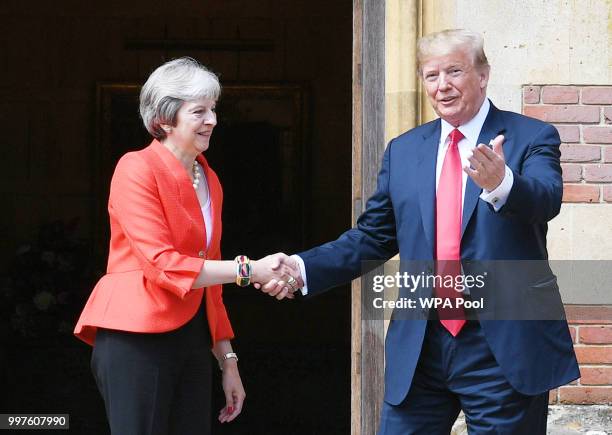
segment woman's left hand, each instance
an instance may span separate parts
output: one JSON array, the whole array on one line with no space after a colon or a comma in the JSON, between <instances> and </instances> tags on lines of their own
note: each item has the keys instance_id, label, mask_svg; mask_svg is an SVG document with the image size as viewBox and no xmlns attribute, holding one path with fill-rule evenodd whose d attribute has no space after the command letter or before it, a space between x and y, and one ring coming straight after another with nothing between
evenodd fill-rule
<instances>
[{"instance_id":1,"label":"woman's left hand","mask_svg":"<svg viewBox=\"0 0 612 435\"><path fill-rule=\"evenodd\" d=\"M222 380L222 385L226 399L226 406L221 409L218 419L222 423L229 422L235 419L241 412L246 395L242 384L236 361L232 359L224 361Z\"/></svg>"}]
</instances>

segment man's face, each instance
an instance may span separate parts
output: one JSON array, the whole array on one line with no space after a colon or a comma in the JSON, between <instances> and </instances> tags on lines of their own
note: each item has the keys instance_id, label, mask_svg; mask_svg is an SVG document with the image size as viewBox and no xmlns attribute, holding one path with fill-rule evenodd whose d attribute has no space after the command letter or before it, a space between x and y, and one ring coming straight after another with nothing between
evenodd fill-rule
<instances>
[{"instance_id":1,"label":"man's face","mask_svg":"<svg viewBox=\"0 0 612 435\"><path fill-rule=\"evenodd\" d=\"M429 99L435 111L440 117L456 127L469 121L477 114L486 96L486 88L489 76L489 67L476 68L471 57L466 50L458 49L448 54L426 58L422 65L421 71L424 85Z\"/></svg>"}]
</instances>

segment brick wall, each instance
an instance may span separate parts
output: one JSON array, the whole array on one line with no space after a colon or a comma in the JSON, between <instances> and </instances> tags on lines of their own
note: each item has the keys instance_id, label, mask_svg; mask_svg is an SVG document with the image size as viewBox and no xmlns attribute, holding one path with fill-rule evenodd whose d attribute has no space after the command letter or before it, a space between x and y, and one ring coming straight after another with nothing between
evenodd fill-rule
<instances>
[{"instance_id":1,"label":"brick wall","mask_svg":"<svg viewBox=\"0 0 612 435\"><path fill-rule=\"evenodd\" d=\"M565 404L612 404L612 307L598 306L565 306L570 325L570 329L579 363L582 377L578 380L569 385L561 387L550 392L550 402Z\"/></svg>"},{"instance_id":2,"label":"brick wall","mask_svg":"<svg viewBox=\"0 0 612 435\"><path fill-rule=\"evenodd\" d=\"M561 136L561 158L563 171L564 189L563 202L568 203L612 203L612 86L587 86L529 85L523 87L523 114L555 124ZM566 310L582 376L579 380L550 392L550 402L565 404L612 404L612 306L583 306L567 305Z\"/></svg>"},{"instance_id":3,"label":"brick wall","mask_svg":"<svg viewBox=\"0 0 612 435\"><path fill-rule=\"evenodd\" d=\"M558 86L554 85L542 86L531 85L523 87L523 114L552 123L558 128L562 142L561 148L564 185L563 202L585 203L612 202L612 87L600 86Z\"/></svg>"}]
</instances>

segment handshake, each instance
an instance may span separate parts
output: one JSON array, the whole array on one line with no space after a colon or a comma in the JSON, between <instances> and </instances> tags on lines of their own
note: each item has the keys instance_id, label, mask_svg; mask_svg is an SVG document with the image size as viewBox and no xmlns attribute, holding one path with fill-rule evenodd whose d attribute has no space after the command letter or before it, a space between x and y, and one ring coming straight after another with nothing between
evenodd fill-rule
<instances>
[{"instance_id":1,"label":"handshake","mask_svg":"<svg viewBox=\"0 0 612 435\"><path fill-rule=\"evenodd\" d=\"M277 253L252 262L252 274L251 281L256 288L269 295L279 300L286 298L293 299L295 293L303 287L304 283L297 260L288 256L283 253Z\"/></svg>"}]
</instances>

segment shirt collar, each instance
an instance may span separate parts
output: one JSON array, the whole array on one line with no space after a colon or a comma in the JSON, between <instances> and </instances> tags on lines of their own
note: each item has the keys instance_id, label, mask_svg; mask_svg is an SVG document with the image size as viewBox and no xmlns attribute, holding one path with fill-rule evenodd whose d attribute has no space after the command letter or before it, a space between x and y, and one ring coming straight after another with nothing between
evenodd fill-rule
<instances>
[{"instance_id":1,"label":"shirt collar","mask_svg":"<svg viewBox=\"0 0 612 435\"><path fill-rule=\"evenodd\" d=\"M490 103L488 98L485 99L478 112L470 121L458 127L459 130L470 143L477 145L478 137L488 114L490 107ZM440 142L444 144L449 134L455 127L443 119L441 119L441 131Z\"/></svg>"}]
</instances>

